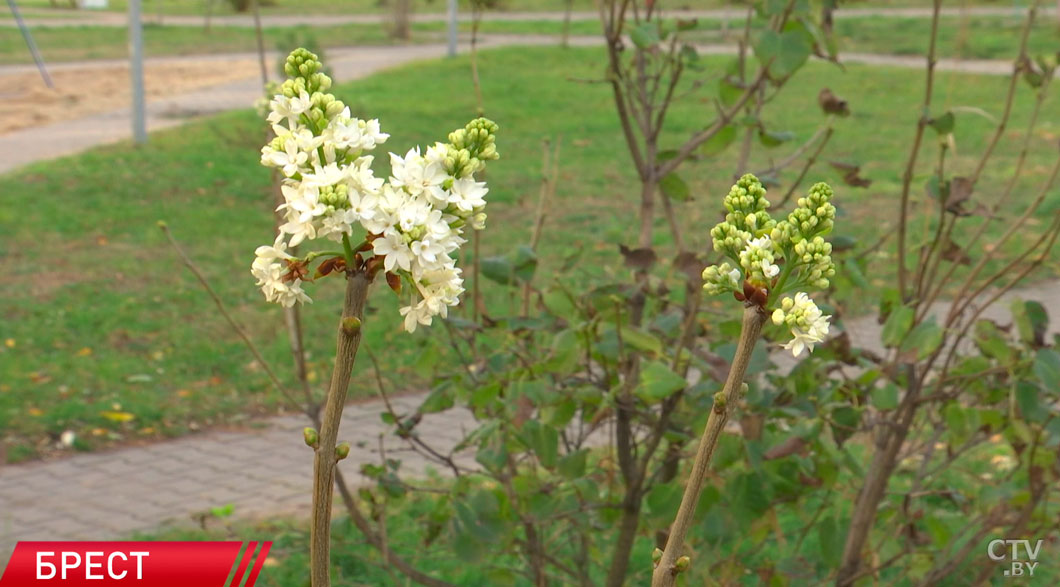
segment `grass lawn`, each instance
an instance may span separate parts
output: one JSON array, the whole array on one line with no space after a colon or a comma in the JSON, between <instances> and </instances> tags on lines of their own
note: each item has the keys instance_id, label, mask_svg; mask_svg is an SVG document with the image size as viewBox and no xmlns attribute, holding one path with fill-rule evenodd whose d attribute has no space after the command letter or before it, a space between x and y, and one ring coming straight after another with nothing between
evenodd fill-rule
<instances>
[{"instance_id":1,"label":"grass lawn","mask_svg":"<svg viewBox=\"0 0 1060 587\"><path fill-rule=\"evenodd\" d=\"M37 164L0 178L0 267L6 278L0 281L0 430L11 461L49 451L63 430L76 430L85 449L110 442L175 435L203 426L238 424L242 418L281 410L282 400L166 244L155 223L164 218L282 373L290 361L280 309L263 301L248 271L255 247L272 241L268 171L257 164L264 124L248 109L153 134L147 147L110 146L65 159ZM581 253L578 282L615 270L616 243L629 243L637 190L606 85L569 82L599 76L604 56L598 49L512 48L482 53L480 66L487 114L503 126L498 143L503 159L490 168L490 222L483 236L483 254L503 253L527 240L539 185L542 140L562 142L562 175L542 242L540 275L547 284L564 256ZM868 241L891 228L903 160L921 99L921 76L906 70L812 63L776 101L766 119L771 129L792 131L799 141L811 136L822 119L815 97L823 85L848 99L855 114L840 122L826 158L863 162L863 175L874 181L870 189L838 188L839 232ZM395 151L439 139L474 115L467 58L415 64L336 88L360 116L380 118ZM379 287L366 320L366 347L378 354L390 378L409 388L418 386L416 358L438 332L400 333L394 297ZM679 207L691 247L706 252L722 196L730 184L735 152L691 163L683 172L695 198ZM313 377L318 384L327 378L341 286L327 281L311 290L315 301L304 314ZM977 106L996 117L1005 85L1003 78L939 73L938 105ZM1041 178L1053 158L1060 129L1056 96L1045 105L1046 121L1034 138L1023 186ZM991 126L979 114L957 114L957 153L947 165L967 173ZM664 144L675 144L707 121L708 104L690 98L671 115L674 129ZM1026 93L1015 109L1009 135L1018 137L1028 115ZM994 169L1011 170L1015 141L1003 141ZM874 286L886 286L890 265L885 257L870 278ZM809 178L839 183L839 172L821 164ZM755 168L785 155L791 146L756 155ZM977 193L994 194L1003 178L987 174ZM926 181L933 151L927 148L916 186ZM355 396L374 393L364 377L355 380ZM1060 199L1052 196L1042 214L1056 212ZM712 57L707 72L717 72L725 61ZM423 89L451 99L432 100ZM504 293L489 291L494 300L504 301ZM378 173L385 173L385 157L380 157ZM709 82L697 96L710 96Z\"/></svg>"},{"instance_id":2,"label":"grass lawn","mask_svg":"<svg viewBox=\"0 0 1060 587\"><path fill-rule=\"evenodd\" d=\"M1011 59L1016 53L1023 20L1015 17L975 17L966 19L947 17L941 20L939 50L941 56L986 59ZM914 18L854 18L837 20L835 24L841 51L908 55L922 54L930 31L930 20ZM256 51L255 31L246 27L213 27L208 33L200 27L149 25L144 28L145 49L147 56L212 54ZM37 26L31 31L47 62L126 58L128 51L125 33L115 34L115 28L99 26L66 27ZM264 31L267 47L284 49L311 40L322 48L391 42L384 24L344 24L331 26L267 27ZM483 34L561 34L563 23L555 21L484 21L480 29ZM1029 51L1032 55L1049 53L1060 47L1060 30L1049 17L1039 19L1029 39ZM742 32L739 23L705 20L700 22L696 40L705 43L727 42ZM21 36L13 34L0 37L0 64L33 62ZM415 41L438 41L444 39L445 22L413 23L412 29ZM600 26L596 20L583 20L570 23L570 35L600 35ZM461 32L470 33L471 23L460 23Z\"/></svg>"}]
</instances>

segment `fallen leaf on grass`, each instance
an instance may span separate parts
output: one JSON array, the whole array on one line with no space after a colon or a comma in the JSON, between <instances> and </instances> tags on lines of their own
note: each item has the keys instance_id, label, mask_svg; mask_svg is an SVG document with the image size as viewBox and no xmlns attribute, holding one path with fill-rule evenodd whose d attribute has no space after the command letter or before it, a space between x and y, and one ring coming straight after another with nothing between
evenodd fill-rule
<instances>
[{"instance_id":1,"label":"fallen leaf on grass","mask_svg":"<svg viewBox=\"0 0 1060 587\"><path fill-rule=\"evenodd\" d=\"M81 357L90 356L93 352L90 347L83 347L77 351L76 356Z\"/></svg>"},{"instance_id":2,"label":"fallen leaf on grass","mask_svg":"<svg viewBox=\"0 0 1060 587\"><path fill-rule=\"evenodd\" d=\"M134 419L136 415L126 412L106 411L101 413L101 416L108 420L119 423L126 423Z\"/></svg>"}]
</instances>

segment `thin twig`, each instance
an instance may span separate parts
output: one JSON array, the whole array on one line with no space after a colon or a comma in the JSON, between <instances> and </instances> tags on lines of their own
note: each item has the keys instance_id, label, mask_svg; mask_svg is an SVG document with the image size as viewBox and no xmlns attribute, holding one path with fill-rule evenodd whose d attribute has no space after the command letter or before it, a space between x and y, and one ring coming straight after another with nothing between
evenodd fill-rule
<instances>
[{"instance_id":1,"label":"thin twig","mask_svg":"<svg viewBox=\"0 0 1060 587\"><path fill-rule=\"evenodd\" d=\"M286 389L244 329L239 325L228 311L220 297L212 287L194 262L187 254L173 236L166 223L160 221L158 225L167 238L169 242L187 268L191 271L211 298L222 315L231 327L237 333L269 378L274 387L279 391L290 405L303 410L302 404ZM316 415L304 410L312 418Z\"/></svg>"}]
</instances>

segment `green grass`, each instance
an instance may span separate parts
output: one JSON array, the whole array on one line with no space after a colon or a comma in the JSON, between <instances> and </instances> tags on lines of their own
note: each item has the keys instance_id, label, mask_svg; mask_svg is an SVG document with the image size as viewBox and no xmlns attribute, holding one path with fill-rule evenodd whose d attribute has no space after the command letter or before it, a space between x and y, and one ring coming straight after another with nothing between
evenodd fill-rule
<instances>
[{"instance_id":1,"label":"green grass","mask_svg":"<svg viewBox=\"0 0 1060 587\"><path fill-rule=\"evenodd\" d=\"M149 57L165 56L208 55L225 53L256 52L257 48L254 30L246 27L214 27L208 32L196 27L146 25L144 29L145 54ZM32 33L46 63L102 59L125 59L128 55L127 41L123 34L115 34L115 28L98 26L62 27L39 26L32 29ZM263 31L267 48L288 48L294 39L300 42L311 40L323 48L386 44L393 42L386 28L377 24L343 24L330 26L267 27ZM561 34L562 23L542 21L519 21L515 22L483 22L480 31L485 34ZM0 36L0 64L32 64L32 57L20 35ZM414 23L412 30L414 42L444 42L446 23ZM599 24L595 21L576 21L571 23L570 35L599 35ZM460 30L467 35L471 29L471 23L460 23Z\"/></svg>"},{"instance_id":2,"label":"green grass","mask_svg":"<svg viewBox=\"0 0 1060 587\"><path fill-rule=\"evenodd\" d=\"M268 171L257 164L264 128L253 112L243 110L153 134L147 147L109 146L64 159L36 164L0 178L0 271L0 343L0 384L0 427L11 461L47 452L64 429L76 430L87 449L107 442L181 434L195 427L238 423L242 417L277 412L283 402L160 235L155 222L164 218L282 373L290 362L279 308L264 303L248 271L255 246L272 241ZM542 140L562 142L562 179L546 225L539 276L550 282L564 257L580 252L579 280L626 271L616 267L616 243L629 243L637 189L606 85L571 82L600 76L604 55L598 49L510 48L480 54L486 113L503 126L498 143L504 158L490 168L490 224L483 238L483 254L502 253L527 240L539 185ZM837 232L869 241L892 225L901 167L919 110L921 78L909 70L811 64L776 101L765 119L771 129L792 131L799 141L808 138L824 119L815 106L817 90L826 85L850 101L854 114L840 122L826 158L864 162L863 175L875 181L870 189L839 188ZM336 88L359 115L380 118L391 138L386 149L396 151L442 138L475 113L467 58L415 64ZM399 333L394 297L381 287L372 297L364 345L379 356L389 376L405 387L418 387L415 365L422 344L440 332ZM683 171L695 198L678 208L691 248L706 251L721 200L729 185L736 153L690 163ZM305 309L308 348L316 385L327 377L341 286L326 282L311 288L315 303ZM978 106L997 116L1005 79L939 73L938 105ZM1021 186L1039 180L1056 153L1058 99L1048 101ZM957 155L950 158L948 168L968 173L991 125L980 116L963 112L957 116ZM663 140L671 147L705 123L709 105L690 98L672 112L673 132ZM1013 140L999 146L995 170L1010 171L1014 155ZM1009 128L1017 138L1029 113L1022 93ZM920 203L933 152L925 149L913 203ZM988 173L977 190L983 199L995 194L1005 176ZM892 265L884 255L870 278L875 288L886 285ZM839 183L838 172L822 164L809 173L810 179ZM790 151L787 146L755 156L755 169ZM355 396L372 395L372 386L361 376L355 382ZM1042 214L1056 212L1060 199L1051 196ZM724 60L712 57L707 71L718 71ZM658 245L668 244L660 219ZM495 301L508 305L503 294L489 290ZM378 174L386 173L385 157L379 157ZM710 83L696 96L709 97Z\"/></svg>"},{"instance_id":3,"label":"green grass","mask_svg":"<svg viewBox=\"0 0 1060 587\"><path fill-rule=\"evenodd\" d=\"M159 56L257 52L257 47L254 29L245 27L214 27L208 32L196 27L145 25L144 30L145 53L148 57ZM32 33L46 63L101 59L125 59L129 56L125 33L111 27L85 26L81 27L35 27ZM310 27L267 28L263 31L268 49L289 45L287 38L311 38L324 47L381 44L391 42L386 30L379 25L347 24L322 27ZM32 57L21 37L17 35L0 36L0 63L32 63Z\"/></svg>"},{"instance_id":4,"label":"green grass","mask_svg":"<svg viewBox=\"0 0 1060 587\"><path fill-rule=\"evenodd\" d=\"M938 39L940 56L981 59L1013 59L1018 52L1020 35L1026 19L1018 17L943 17L940 22ZM835 30L839 38L842 51L910 55L923 55L930 35L930 20L911 18L860 18L856 19L836 19ZM1055 18L1039 15L1028 39L1028 51L1031 55L1056 53L1060 48L1060 29Z\"/></svg>"},{"instance_id":5,"label":"green grass","mask_svg":"<svg viewBox=\"0 0 1060 587\"><path fill-rule=\"evenodd\" d=\"M946 16L941 22L939 37L940 56L987 59L1012 59L1017 53L1023 19L1012 17L976 17L965 20ZM921 18L856 18L837 20L835 25L841 52L919 55L924 53L930 29L930 20ZM253 29L245 27L213 27L208 33L199 27L148 25L144 29L145 49L147 56L213 54L257 51ZM36 26L31 31L47 62L126 58L128 50L125 36L108 27L95 26L67 27ZM384 26L377 24L344 24L327 26L266 27L264 31L267 47L288 46L290 38L312 39L323 48L392 42ZM484 21L479 28L483 34L562 34L563 23L555 21ZM1029 38L1028 49L1031 55L1046 54L1060 47L1060 30L1050 18L1038 20ZM711 21L701 21L698 31L691 38L703 43L730 42L741 32L738 24ZM33 59L19 35L6 35L0 39L0 63L31 63ZM447 26L442 22L414 23L412 29L415 41L441 41ZM598 36L600 32L599 22L581 20L570 23L570 35ZM460 30L466 34L471 30L471 23L461 23Z\"/></svg>"}]
</instances>

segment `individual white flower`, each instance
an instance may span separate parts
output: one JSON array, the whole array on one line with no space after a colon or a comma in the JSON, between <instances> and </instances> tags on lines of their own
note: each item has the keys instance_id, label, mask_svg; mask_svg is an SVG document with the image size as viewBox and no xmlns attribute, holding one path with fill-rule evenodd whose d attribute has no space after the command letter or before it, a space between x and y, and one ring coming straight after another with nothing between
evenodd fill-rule
<instances>
[{"instance_id":1,"label":"individual white flower","mask_svg":"<svg viewBox=\"0 0 1060 587\"><path fill-rule=\"evenodd\" d=\"M258 279L257 284L262 290L267 301L279 303L285 307L290 307L296 303L312 301L301 288L301 280L297 278L291 279L286 278L286 265L283 261L291 260L295 258L286 252L287 244L282 240L284 235L280 234L272 246L262 246L257 248L255 252L256 258L252 264L251 273Z\"/></svg>"},{"instance_id":2,"label":"individual white flower","mask_svg":"<svg viewBox=\"0 0 1060 587\"><path fill-rule=\"evenodd\" d=\"M372 156L363 156L358 158L351 164L345 168L348 185L354 190L362 194L378 194L385 183L384 179L376 177L371 167L374 159Z\"/></svg>"},{"instance_id":3,"label":"individual white flower","mask_svg":"<svg viewBox=\"0 0 1060 587\"><path fill-rule=\"evenodd\" d=\"M390 135L386 133L381 132L380 124L377 118L366 121L358 120L358 124L361 128L361 148L367 150L373 149L378 145L386 142Z\"/></svg>"},{"instance_id":4,"label":"individual white flower","mask_svg":"<svg viewBox=\"0 0 1060 587\"><path fill-rule=\"evenodd\" d=\"M798 292L794 299L786 296L781 303L781 307L776 309L772 315L772 319L775 324L785 324L790 328L793 339L784 345L784 349L792 351L793 356L798 357L805 348L812 352L815 344L822 342L829 331L829 324L830 316L824 315L808 295L803 292Z\"/></svg>"},{"instance_id":5,"label":"individual white flower","mask_svg":"<svg viewBox=\"0 0 1060 587\"><path fill-rule=\"evenodd\" d=\"M315 166L312 172L303 175L302 184L311 187L320 187L336 185L344 180L347 176L347 172L345 168L340 166L336 163L331 163L324 166Z\"/></svg>"},{"instance_id":6,"label":"individual white flower","mask_svg":"<svg viewBox=\"0 0 1060 587\"><path fill-rule=\"evenodd\" d=\"M402 235L393 229L388 229L381 238L378 238L373 241L373 252L378 255L385 255L384 267L387 272L393 271L395 267L402 269L406 271L410 271L413 258L413 254L408 245L406 244Z\"/></svg>"},{"instance_id":7,"label":"individual white flower","mask_svg":"<svg viewBox=\"0 0 1060 587\"><path fill-rule=\"evenodd\" d=\"M281 94L277 94L270 103L271 111L267 119L272 123L277 123L285 119L292 128L299 123L299 116L309 110L311 103L311 96L303 89L297 97L287 98Z\"/></svg>"},{"instance_id":8,"label":"individual white flower","mask_svg":"<svg viewBox=\"0 0 1060 587\"><path fill-rule=\"evenodd\" d=\"M402 187L410 194L414 196L423 194L437 202L444 202L446 198L442 185L448 177L441 161L424 159L418 147L408 151L404 158L391 152L392 176L390 182L396 187Z\"/></svg>"},{"instance_id":9,"label":"individual white flower","mask_svg":"<svg viewBox=\"0 0 1060 587\"><path fill-rule=\"evenodd\" d=\"M414 333L418 325L431 326L433 315L427 305L425 300L421 300L418 304L403 307L399 309L400 314L404 317L403 324L404 330L410 333Z\"/></svg>"},{"instance_id":10,"label":"individual white flower","mask_svg":"<svg viewBox=\"0 0 1060 587\"><path fill-rule=\"evenodd\" d=\"M463 284L459 268L449 265L426 272L415 283L418 293L423 297L418 303L401 308L400 313L404 317L403 328L409 332L414 332L418 325L430 326L434 316L447 317L448 307L458 305L460 295L464 292Z\"/></svg>"},{"instance_id":11,"label":"individual white flower","mask_svg":"<svg viewBox=\"0 0 1060 587\"><path fill-rule=\"evenodd\" d=\"M454 180L450 192L449 201L457 207L461 211L469 213L478 208L484 207L486 203L484 198L488 191L485 182L479 182L470 177Z\"/></svg>"},{"instance_id":12,"label":"individual white flower","mask_svg":"<svg viewBox=\"0 0 1060 587\"><path fill-rule=\"evenodd\" d=\"M296 140L288 134L283 143L284 151L277 150L268 145L263 147L261 161L263 165L271 167L279 167L287 178L297 174L308 161L308 154L300 149Z\"/></svg>"}]
</instances>

